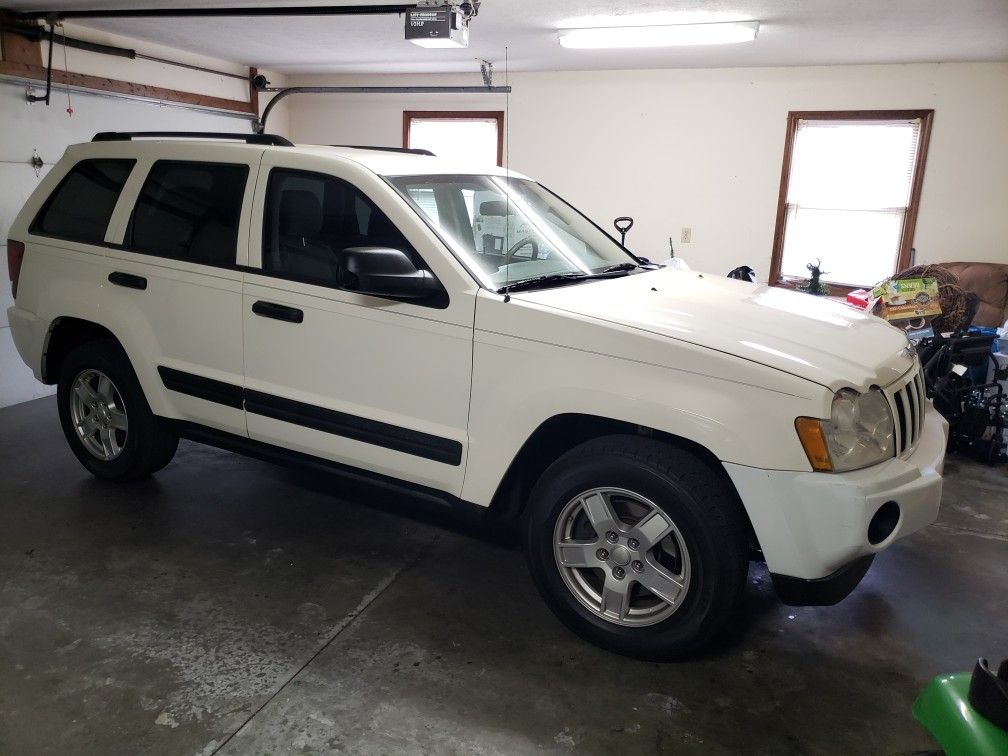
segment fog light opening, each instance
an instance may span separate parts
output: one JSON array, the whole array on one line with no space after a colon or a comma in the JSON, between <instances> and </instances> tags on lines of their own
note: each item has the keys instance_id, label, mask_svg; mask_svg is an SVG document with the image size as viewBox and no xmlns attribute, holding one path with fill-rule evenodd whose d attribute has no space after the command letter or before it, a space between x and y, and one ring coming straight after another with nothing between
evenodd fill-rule
<instances>
[{"instance_id":1,"label":"fog light opening","mask_svg":"<svg viewBox=\"0 0 1008 756\"><path fill-rule=\"evenodd\" d=\"M900 506L894 501L887 501L876 512L870 521L867 532L868 542L873 545L877 545L889 537L895 529L900 519Z\"/></svg>"}]
</instances>

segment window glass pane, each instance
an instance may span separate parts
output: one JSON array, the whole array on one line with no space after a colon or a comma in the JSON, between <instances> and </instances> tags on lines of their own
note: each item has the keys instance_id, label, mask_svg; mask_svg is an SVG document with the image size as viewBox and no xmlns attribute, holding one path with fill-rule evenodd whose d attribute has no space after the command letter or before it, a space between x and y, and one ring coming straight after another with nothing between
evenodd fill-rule
<instances>
[{"instance_id":1,"label":"window glass pane","mask_svg":"<svg viewBox=\"0 0 1008 756\"><path fill-rule=\"evenodd\" d=\"M903 223L909 202L920 130L920 120L872 121L804 120L798 122L791 160L781 267L781 275L808 278L807 265L820 259L824 281L856 285L871 285L891 275L896 268Z\"/></svg>"},{"instance_id":2,"label":"window glass pane","mask_svg":"<svg viewBox=\"0 0 1008 756\"><path fill-rule=\"evenodd\" d=\"M428 149L440 158L479 165L498 165L498 123L496 119L433 119L413 118L410 123L409 138L409 147L416 149Z\"/></svg>"},{"instance_id":3,"label":"window glass pane","mask_svg":"<svg viewBox=\"0 0 1008 756\"><path fill-rule=\"evenodd\" d=\"M877 125L860 123L851 124L803 122L796 135L787 203L808 207L855 209L876 209L906 206L908 202L917 134L917 123L898 123Z\"/></svg>"},{"instance_id":4,"label":"window glass pane","mask_svg":"<svg viewBox=\"0 0 1008 756\"><path fill-rule=\"evenodd\" d=\"M247 165L164 161L158 161L152 168L141 191L127 234L127 246L134 251L203 264L222 266L235 264L239 221L248 173Z\"/></svg>"},{"instance_id":5,"label":"window glass pane","mask_svg":"<svg viewBox=\"0 0 1008 756\"><path fill-rule=\"evenodd\" d=\"M370 199L354 186L335 177L286 169L274 169L270 174L265 208L263 250L263 270L295 280L332 286L337 284L337 258L343 250L352 247L378 246L396 248L414 255L415 263L421 264L410 244L390 220Z\"/></svg>"},{"instance_id":6,"label":"window glass pane","mask_svg":"<svg viewBox=\"0 0 1008 756\"><path fill-rule=\"evenodd\" d=\"M82 161L74 166L47 201L32 226L31 231L61 238L95 244L102 243L117 200L134 164L135 160L97 159Z\"/></svg>"},{"instance_id":7,"label":"window glass pane","mask_svg":"<svg viewBox=\"0 0 1008 756\"><path fill-rule=\"evenodd\" d=\"M809 278L809 271L805 265L822 260L823 280L838 283L871 285L894 273L904 211L857 211L806 209L791 206L788 211L782 268L782 275Z\"/></svg>"}]
</instances>

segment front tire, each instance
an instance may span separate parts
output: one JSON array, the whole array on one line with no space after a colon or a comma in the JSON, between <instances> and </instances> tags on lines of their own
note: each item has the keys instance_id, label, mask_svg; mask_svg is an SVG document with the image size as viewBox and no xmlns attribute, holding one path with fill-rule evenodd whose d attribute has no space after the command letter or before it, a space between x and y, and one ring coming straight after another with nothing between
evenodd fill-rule
<instances>
[{"instance_id":1,"label":"front tire","mask_svg":"<svg viewBox=\"0 0 1008 756\"><path fill-rule=\"evenodd\" d=\"M748 564L747 529L737 496L724 476L698 455L653 439L634 436L612 436L584 443L559 458L542 476L532 491L526 529L526 555L535 584L552 611L574 632L593 643L621 654L652 660L668 660L693 653L717 636L741 600Z\"/></svg>"},{"instance_id":2,"label":"front tire","mask_svg":"<svg viewBox=\"0 0 1008 756\"><path fill-rule=\"evenodd\" d=\"M129 481L145 477L161 469L172 461L179 439L151 410L127 356L119 344L112 340L99 340L82 344L69 353L62 364L57 390L57 402L61 424L70 448L84 467L99 478L118 481Z\"/></svg>"}]
</instances>

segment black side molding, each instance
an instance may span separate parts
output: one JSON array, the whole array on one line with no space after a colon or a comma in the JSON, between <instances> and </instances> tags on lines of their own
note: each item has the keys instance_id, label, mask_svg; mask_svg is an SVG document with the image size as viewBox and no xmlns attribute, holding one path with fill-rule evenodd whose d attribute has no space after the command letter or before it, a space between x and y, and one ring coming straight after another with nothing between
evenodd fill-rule
<instances>
[{"instance_id":1,"label":"black side molding","mask_svg":"<svg viewBox=\"0 0 1008 756\"><path fill-rule=\"evenodd\" d=\"M108 274L108 281L114 285L141 290L147 290L147 279L141 276L117 271Z\"/></svg>"},{"instance_id":2,"label":"black side molding","mask_svg":"<svg viewBox=\"0 0 1008 756\"><path fill-rule=\"evenodd\" d=\"M334 474L348 480L380 488L398 494L425 501L442 511L447 509L460 519L474 523L483 521L488 517L489 508L463 500L447 492L394 478L281 447L247 438L197 424L176 420L168 420L181 437L211 446L276 464L291 465L328 474ZM411 506L408 512L415 513L415 509Z\"/></svg>"},{"instance_id":3,"label":"black side molding","mask_svg":"<svg viewBox=\"0 0 1008 756\"><path fill-rule=\"evenodd\" d=\"M844 599L856 588L872 564L875 554L869 554L847 564L826 577L810 580L771 573L775 591L782 602L790 606L832 606Z\"/></svg>"},{"instance_id":4,"label":"black side molding","mask_svg":"<svg viewBox=\"0 0 1008 756\"><path fill-rule=\"evenodd\" d=\"M243 387L162 366L158 366L158 371L164 385L167 389L238 409L243 409Z\"/></svg>"},{"instance_id":5,"label":"black side molding","mask_svg":"<svg viewBox=\"0 0 1008 756\"><path fill-rule=\"evenodd\" d=\"M461 464L462 446L460 442L397 426L254 391L245 390L245 409L250 413L272 418L355 440L456 466Z\"/></svg>"},{"instance_id":6,"label":"black side molding","mask_svg":"<svg viewBox=\"0 0 1008 756\"><path fill-rule=\"evenodd\" d=\"M192 374L159 365L158 372L166 389L252 413L358 441L455 466L461 465L462 451L461 442L398 426L255 391L236 385Z\"/></svg>"}]
</instances>

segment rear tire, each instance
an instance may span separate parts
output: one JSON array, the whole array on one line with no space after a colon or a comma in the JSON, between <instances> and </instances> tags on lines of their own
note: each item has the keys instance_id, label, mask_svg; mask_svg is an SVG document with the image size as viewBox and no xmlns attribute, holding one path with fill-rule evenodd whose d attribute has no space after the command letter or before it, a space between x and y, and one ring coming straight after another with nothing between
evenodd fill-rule
<instances>
[{"instance_id":1,"label":"rear tire","mask_svg":"<svg viewBox=\"0 0 1008 756\"><path fill-rule=\"evenodd\" d=\"M84 467L97 477L109 480L128 481L145 477L161 469L172 460L178 444L178 437L164 422L153 414L129 360L121 346L115 340L105 339L85 343L72 350L63 361L57 389L57 403L63 431L72 451Z\"/></svg>"},{"instance_id":2,"label":"rear tire","mask_svg":"<svg viewBox=\"0 0 1008 756\"><path fill-rule=\"evenodd\" d=\"M531 492L526 533L526 555L535 584L552 611L574 632L594 644L622 654L658 662L693 654L718 635L741 601L748 567L747 527L738 497L726 478L702 457L666 443L638 436L611 436L586 442L565 454L546 470Z\"/></svg>"}]
</instances>

